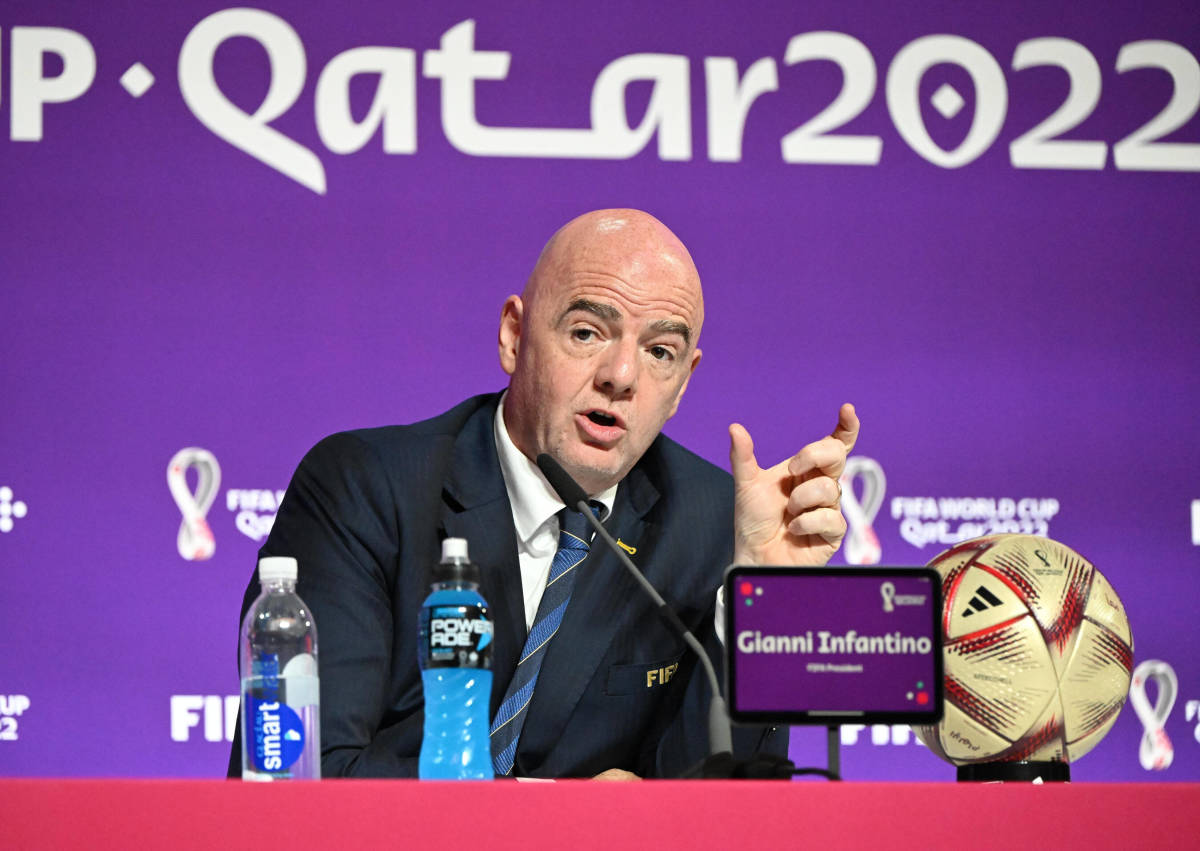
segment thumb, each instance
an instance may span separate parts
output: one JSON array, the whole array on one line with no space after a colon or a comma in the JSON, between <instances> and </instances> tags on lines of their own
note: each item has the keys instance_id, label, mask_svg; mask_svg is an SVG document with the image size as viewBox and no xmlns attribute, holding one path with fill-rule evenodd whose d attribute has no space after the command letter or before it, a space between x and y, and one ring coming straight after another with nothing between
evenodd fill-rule
<instances>
[{"instance_id":1,"label":"thumb","mask_svg":"<svg viewBox=\"0 0 1200 851\"><path fill-rule=\"evenodd\" d=\"M845 403L840 407L838 423L831 435L845 445L847 453L854 449L859 433L860 423L853 405L849 403Z\"/></svg>"},{"instance_id":2,"label":"thumb","mask_svg":"<svg viewBox=\"0 0 1200 851\"><path fill-rule=\"evenodd\" d=\"M747 430L740 424L735 423L730 425L729 432L731 440L730 457L731 470L735 483L735 487L754 478L760 471L754 453L753 441Z\"/></svg>"}]
</instances>

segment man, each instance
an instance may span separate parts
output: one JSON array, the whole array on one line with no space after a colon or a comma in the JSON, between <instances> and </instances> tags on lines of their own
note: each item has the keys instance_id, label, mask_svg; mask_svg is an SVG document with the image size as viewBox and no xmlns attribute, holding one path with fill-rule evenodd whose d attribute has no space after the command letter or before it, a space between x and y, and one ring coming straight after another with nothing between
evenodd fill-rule
<instances>
[{"instance_id":1,"label":"man","mask_svg":"<svg viewBox=\"0 0 1200 851\"><path fill-rule=\"evenodd\" d=\"M758 468L749 434L739 425L730 426L733 478L661 435L702 356L697 344L705 312L698 274L685 246L660 222L639 210L607 210L586 214L565 225L546 245L521 296L509 296L500 315L499 356L510 381L506 396L476 397L423 424L338 434L316 445L297 469L262 555L294 555L300 559L299 593L312 608L320 639L323 775L414 776L421 738L423 700L417 659L417 614L444 536L467 537L495 620L493 718L505 695L546 583L562 505L532 462L547 452L609 513L605 524L688 625L713 648L715 592L727 563L824 564L845 535L838 480L859 428L852 406L843 406L835 432L768 470ZM515 775L632 777L674 775L705 754L704 685L690 676L695 662L611 554L596 546L580 566L565 614L544 655L510 770ZM754 731L747 748L786 749L786 734ZM236 775L241 753L235 740L230 769ZM258 590L251 581L242 614Z\"/></svg>"}]
</instances>

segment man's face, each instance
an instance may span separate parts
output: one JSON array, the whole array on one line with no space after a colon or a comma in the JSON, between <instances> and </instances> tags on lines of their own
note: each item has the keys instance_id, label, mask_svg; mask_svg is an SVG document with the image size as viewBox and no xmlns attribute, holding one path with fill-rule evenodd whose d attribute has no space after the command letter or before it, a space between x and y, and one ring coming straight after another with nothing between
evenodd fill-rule
<instances>
[{"instance_id":1,"label":"man's face","mask_svg":"<svg viewBox=\"0 0 1200 851\"><path fill-rule=\"evenodd\" d=\"M523 299L513 296L505 303L500 330L501 364L512 377L505 405L507 427L518 448L531 459L546 451L591 495L620 481L647 449L676 408L701 353L695 346L703 313L698 277L685 249L660 223L628 217L617 222L576 220L555 238L541 259Z\"/></svg>"}]
</instances>

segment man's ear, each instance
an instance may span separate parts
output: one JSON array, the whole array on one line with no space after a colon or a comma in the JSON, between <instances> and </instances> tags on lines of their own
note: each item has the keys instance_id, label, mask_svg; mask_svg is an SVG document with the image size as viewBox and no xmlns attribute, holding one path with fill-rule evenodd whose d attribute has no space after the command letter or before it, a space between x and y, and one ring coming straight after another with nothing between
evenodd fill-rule
<instances>
[{"instance_id":1,"label":"man's ear","mask_svg":"<svg viewBox=\"0 0 1200 851\"><path fill-rule=\"evenodd\" d=\"M515 371L519 349L523 311L523 303L518 295L510 295L502 307L498 337L498 346L500 363L506 374L511 376Z\"/></svg>"},{"instance_id":2,"label":"man's ear","mask_svg":"<svg viewBox=\"0 0 1200 851\"><path fill-rule=\"evenodd\" d=\"M697 348L694 350L688 374L685 378L682 385L677 393L668 417L672 417L676 412L683 395L687 387L691 377L699 363L701 358L701 350Z\"/></svg>"}]
</instances>

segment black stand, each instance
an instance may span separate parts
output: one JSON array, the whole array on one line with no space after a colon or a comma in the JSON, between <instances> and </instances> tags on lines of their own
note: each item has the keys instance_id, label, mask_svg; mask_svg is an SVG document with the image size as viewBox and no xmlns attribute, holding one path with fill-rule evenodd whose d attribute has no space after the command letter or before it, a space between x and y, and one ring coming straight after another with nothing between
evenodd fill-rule
<instances>
[{"instance_id":1,"label":"black stand","mask_svg":"<svg viewBox=\"0 0 1200 851\"><path fill-rule=\"evenodd\" d=\"M769 779L790 780L795 768L794 764L785 758L766 753L759 753L747 760L736 760L728 751L712 755L681 774L681 779Z\"/></svg>"},{"instance_id":2,"label":"black stand","mask_svg":"<svg viewBox=\"0 0 1200 851\"><path fill-rule=\"evenodd\" d=\"M1070 782L1069 764L1059 761L1034 762L1030 761L1018 761L1014 762L999 762L981 763L959 766L957 772L958 782L1033 782L1039 780L1043 782Z\"/></svg>"},{"instance_id":3,"label":"black stand","mask_svg":"<svg viewBox=\"0 0 1200 851\"><path fill-rule=\"evenodd\" d=\"M686 770L679 778L684 779L768 779L789 780L796 775L818 775L834 781L840 780L840 726L830 725L827 729L827 754L828 768L797 768L790 760L767 753L756 753L749 759L737 760L728 752L721 752L710 756Z\"/></svg>"}]
</instances>

